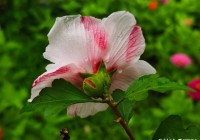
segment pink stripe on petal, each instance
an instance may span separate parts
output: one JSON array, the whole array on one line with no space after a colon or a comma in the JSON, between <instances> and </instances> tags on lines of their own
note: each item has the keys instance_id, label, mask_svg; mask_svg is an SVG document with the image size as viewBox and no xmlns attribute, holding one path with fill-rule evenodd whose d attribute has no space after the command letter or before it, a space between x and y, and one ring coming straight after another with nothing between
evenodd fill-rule
<instances>
[{"instance_id":1,"label":"pink stripe on petal","mask_svg":"<svg viewBox=\"0 0 200 140\"><path fill-rule=\"evenodd\" d=\"M95 19L88 16L84 16L82 17L81 18L81 22L83 23L84 27L87 31L92 32L93 36L93 38L95 42L101 50L105 50L106 49L107 41L105 33L106 32L102 29L104 28L100 28L98 20L95 20Z\"/></svg>"},{"instance_id":2,"label":"pink stripe on petal","mask_svg":"<svg viewBox=\"0 0 200 140\"><path fill-rule=\"evenodd\" d=\"M83 78L80 76L80 72L83 72L81 68L74 66L76 65L71 64L64 66L57 69L53 71L52 69L51 72L47 70L47 72L46 72L37 78L34 82L32 86L33 86L31 90L31 96L30 101L31 101L36 97L39 95L40 91L46 87L51 87L52 83L55 79L59 79L61 78L67 81L68 81L77 87L80 88L82 87Z\"/></svg>"},{"instance_id":3,"label":"pink stripe on petal","mask_svg":"<svg viewBox=\"0 0 200 140\"><path fill-rule=\"evenodd\" d=\"M141 28L138 26L133 26L133 28L129 36L128 46L126 52L126 62L130 62L133 58L134 56L137 57L141 55L143 53L144 49L144 38L142 34Z\"/></svg>"},{"instance_id":4,"label":"pink stripe on petal","mask_svg":"<svg viewBox=\"0 0 200 140\"><path fill-rule=\"evenodd\" d=\"M88 61L90 66L91 66L93 74L94 73L96 73L100 64L101 60L102 61L104 53L107 47L107 41L106 34L102 25L101 24L100 20L96 19L92 17L87 16L83 16L82 18L81 16L81 21L86 31L86 35L88 39L87 45L88 57Z\"/></svg>"},{"instance_id":5,"label":"pink stripe on petal","mask_svg":"<svg viewBox=\"0 0 200 140\"><path fill-rule=\"evenodd\" d=\"M45 81L51 77L66 73L70 70L70 67L66 66L62 67L55 71L51 73L49 73L40 77L37 78L34 82L32 86L33 87L37 86L38 84Z\"/></svg>"},{"instance_id":6,"label":"pink stripe on petal","mask_svg":"<svg viewBox=\"0 0 200 140\"><path fill-rule=\"evenodd\" d=\"M101 62L99 61L96 63L95 63L92 65L93 73L96 73L97 72Z\"/></svg>"},{"instance_id":7,"label":"pink stripe on petal","mask_svg":"<svg viewBox=\"0 0 200 140\"><path fill-rule=\"evenodd\" d=\"M81 19L82 24L83 22L84 27L86 30L90 30L91 26L90 28L90 24L92 26L94 26L92 25L96 23L92 20L91 19L89 16L82 16Z\"/></svg>"},{"instance_id":8,"label":"pink stripe on petal","mask_svg":"<svg viewBox=\"0 0 200 140\"><path fill-rule=\"evenodd\" d=\"M111 72L117 70L117 67L108 67L107 70L109 72Z\"/></svg>"},{"instance_id":9,"label":"pink stripe on petal","mask_svg":"<svg viewBox=\"0 0 200 140\"><path fill-rule=\"evenodd\" d=\"M105 50L106 48L107 40L106 39L105 32L101 30L97 30L95 35L94 36L95 41L98 45L101 50Z\"/></svg>"}]
</instances>

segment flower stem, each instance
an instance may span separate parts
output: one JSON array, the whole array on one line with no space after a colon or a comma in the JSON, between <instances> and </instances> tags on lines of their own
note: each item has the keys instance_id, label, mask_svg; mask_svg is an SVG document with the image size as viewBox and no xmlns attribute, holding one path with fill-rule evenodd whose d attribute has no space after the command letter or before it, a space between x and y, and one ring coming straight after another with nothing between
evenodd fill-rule
<instances>
[{"instance_id":1,"label":"flower stem","mask_svg":"<svg viewBox=\"0 0 200 140\"><path fill-rule=\"evenodd\" d=\"M107 97L106 102L111 108L117 117L117 122L121 124L121 125L124 129L128 136L129 136L130 140L135 140L133 135L130 130L126 122L121 116L118 110L117 106L118 104L111 102L109 98L108 99Z\"/></svg>"}]
</instances>

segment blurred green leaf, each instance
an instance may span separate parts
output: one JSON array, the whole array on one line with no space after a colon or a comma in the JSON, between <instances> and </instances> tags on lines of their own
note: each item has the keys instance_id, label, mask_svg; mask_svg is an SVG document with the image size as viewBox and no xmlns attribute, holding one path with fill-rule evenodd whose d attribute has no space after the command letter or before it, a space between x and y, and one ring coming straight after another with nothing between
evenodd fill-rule
<instances>
[{"instance_id":1,"label":"blurred green leaf","mask_svg":"<svg viewBox=\"0 0 200 140\"><path fill-rule=\"evenodd\" d=\"M64 10L69 11L73 11L81 7L81 4L75 1L70 1L67 3L63 3L61 6Z\"/></svg>"},{"instance_id":2,"label":"blurred green leaf","mask_svg":"<svg viewBox=\"0 0 200 140\"><path fill-rule=\"evenodd\" d=\"M1 112L6 108L11 106L15 108L19 109L23 107L23 102L20 100L24 100L26 97L27 92L24 88L18 89L17 96L16 93L15 89L12 83L8 82L4 82L2 86L1 84L0 93L1 93L0 96L0 112Z\"/></svg>"},{"instance_id":3,"label":"blurred green leaf","mask_svg":"<svg viewBox=\"0 0 200 140\"><path fill-rule=\"evenodd\" d=\"M163 110L165 110L165 113L172 114L182 114L180 115L184 114L184 116L188 116L190 112L194 109L193 106L193 102L184 91L175 91L170 95L165 98L163 98L161 103L160 104ZM181 104L181 108L180 106Z\"/></svg>"},{"instance_id":4,"label":"blurred green leaf","mask_svg":"<svg viewBox=\"0 0 200 140\"><path fill-rule=\"evenodd\" d=\"M183 122L180 116L174 115L172 115L168 117L168 118L161 122L160 126L159 126L154 135L152 140L167 139L185 139L200 139L200 128L194 125L190 125L184 129Z\"/></svg>"},{"instance_id":5,"label":"blurred green leaf","mask_svg":"<svg viewBox=\"0 0 200 140\"><path fill-rule=\"evenodd\" d=\"M0 26L0 45L3 45L5 43L5 39L3 31Z\"/></svg>"},{"instance_id":6,"label":"blurred green leaf","mask_svg":"<svg viewBox=\"0 0 200 140\"><path fill-rule=\"evenodd\" d=\"M24 106L23 111L27 112L32 111L39 111L44 112L45 115L49 115L54 113L58 113L59 112L68 106L72 104L78 103L91 102L95 102L91 98L86 95L80 90L67 81L63 80L59 79L61 80L55 80L52 85L52 87L49 87L42 90L39 96L36 97L31 103L27 103L25 107Z\"/></svg>"},{"instance_id":7,"label":"blurred green leaf","mask_svg":"<svg viewBox=\"0 0 200 140\"><path fill-rule=\"evenodd\" d=\"M132 83L125 93L125 98L129 99L130 100L138 101L146 99L148 95L148 91L150 90L157 91L163 93L170 90L190 90L187 86L181 85L175 82L172 82L166 78L160 77L159 75L155 74L150 74L152 75L147 75L140 78Z\"/></svg>"}]
</instances>

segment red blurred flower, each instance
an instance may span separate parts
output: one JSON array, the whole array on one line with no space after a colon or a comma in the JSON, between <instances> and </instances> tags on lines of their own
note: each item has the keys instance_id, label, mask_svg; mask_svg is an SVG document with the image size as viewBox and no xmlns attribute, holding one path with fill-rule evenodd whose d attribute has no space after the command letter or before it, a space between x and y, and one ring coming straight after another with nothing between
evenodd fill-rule
<instances>
[{"instance_id":1,"label":"red blurred flower","mask_svg":"<svg viewBox=\"0 0 200 140\"><path fill-rule=\"evenodd\" d=\"M153 1L149 2L148 6L149 10L156 10L158 6L158 5L157 1Z\"/></svg>"},{"instance_id":2,"label":"red blurred flower","mask_svg":"<svg viewBox=\"0 0 200 140\"><path fill-rule=\"evenodd\" d=\"M188 86L194 90L196 90L192 92L190 91L187 92L188 94L193 100L198 101L200 100L200 78L196 79L194 79L189 82L188 85Z\"/></svg>"},{"instance_id":3,"label":"red blurred flower","mask_svg":"<svg viewBox=\"0 0 200 140\"><path fill-rule=\"evenodd\" d=\"M182 53L178 53L173 55L172 55L170 59L170 60L175 66L180 67L185 67L191 64L191 58L187 55Z\"/></svg>"},{"instance_id":4,"label":"red blurred flower","mask_svg":"<svg viewBox=\"0 0 200 140\"><path fill-rule=\"evenodd\" d=\"M192 25L192 20L190 19L185 19L184 21L185 25L190 26Z\"/></svg>"},{"instance_id":5,"label":"red blurred flower","mask_svg":"<svg viewBox=\"0 0 200 140\"><path fill-rule=\"evenodd\" d=\"M0 140L2 140L3 135L3 131L1 127L0 129Z\"/></svg>"}]
</instances>

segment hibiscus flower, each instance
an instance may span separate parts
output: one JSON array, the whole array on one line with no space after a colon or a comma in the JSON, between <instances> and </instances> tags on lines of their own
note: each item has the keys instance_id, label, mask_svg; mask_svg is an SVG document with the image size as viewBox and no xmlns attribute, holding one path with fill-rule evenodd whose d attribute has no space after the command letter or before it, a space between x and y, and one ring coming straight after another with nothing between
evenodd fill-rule
<instances>
[{"instance_id":1,"label":"hibiscus flower","mask_svg":"<svg viewBox=\"0 0 200 140\"><path fill-rule=\"evenodd\" d=\"M38 96L41 90L46 87L51 87L52 82L56 79L63 79L70 82L83 91L83 83L86 82L92 86L94 83L85 79L82 75L83 73L96 74L102 62L104 63L106 71L109 73L114 71L111 77L111 82L108 88L110 95L116 89L126 90L129 85L135 80L144 75L156 73L155 69L149 64L143 60L139 60L140 56L144 51L145 47L145 41L140 27L136 25L136 21L134 17L130 12L122 11L112 13L106 18L101 20L90 16L83 16L79 15L75 16L66 16L57 18L55 23L48 34L49 44L46 48L46 50L43 55L48 60L52 62L51 64L47 65L46 72L39 76L33 83L32 88L30 102L37 96ZM68 107L67 112L68 115L73 116L87 117L105 109L109 106L105 103L78 103Z\"/></svg>"}]
</instances>

